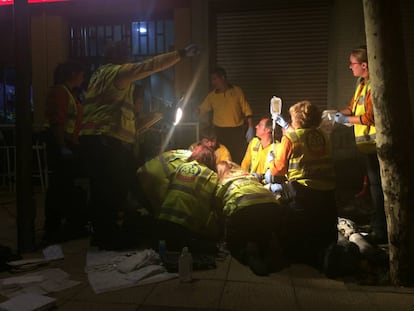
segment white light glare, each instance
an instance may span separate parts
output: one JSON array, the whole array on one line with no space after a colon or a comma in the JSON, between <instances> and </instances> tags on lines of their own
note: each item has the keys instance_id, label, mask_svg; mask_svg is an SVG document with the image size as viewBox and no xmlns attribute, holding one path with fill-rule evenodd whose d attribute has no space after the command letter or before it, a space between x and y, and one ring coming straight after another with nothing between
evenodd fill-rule
<instances>
[{"instance_id":1,"label":"white light glare","mask_svg":"<svg viewBox=\"0 0 414 311\"><path fill-rule=\"evenodd\" d=\"M178 107L176 111L176 115L174 125L177 125L180 121L182 117L183 113L183 111L181 107Z\"/></svg>"}]
</instances>

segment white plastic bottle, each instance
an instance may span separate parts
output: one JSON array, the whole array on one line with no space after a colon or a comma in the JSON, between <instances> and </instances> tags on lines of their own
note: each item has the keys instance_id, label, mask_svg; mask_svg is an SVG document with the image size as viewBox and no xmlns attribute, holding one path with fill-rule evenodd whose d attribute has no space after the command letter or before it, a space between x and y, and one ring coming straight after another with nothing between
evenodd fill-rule
<instances>
[{"instance_id":1,"label":"white plastic bottle","mask_svg":"<svg viewBox=\"0 0 414 311\"><path fill-rule=\"evenodd\" d=\"M191 282L192 280L193 260L191 253L189 251L188 247L184 247L179 258L178 269L180 282Z\"/></svg>"}]
</instances>

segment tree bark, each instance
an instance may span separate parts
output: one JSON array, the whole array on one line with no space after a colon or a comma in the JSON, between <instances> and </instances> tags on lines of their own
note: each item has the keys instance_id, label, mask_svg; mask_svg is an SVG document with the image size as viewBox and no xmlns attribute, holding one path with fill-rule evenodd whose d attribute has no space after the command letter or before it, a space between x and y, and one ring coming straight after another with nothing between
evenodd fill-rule
<instances>
[{"instance_id":1,"label":"tree bark","mask_svg":"<svg viewBox=\"0 0 414 311\"><path fill-rule=\"evenodd\" d=\"M413 178L414 174L412 157L409 148L414 140L413 129L413 123L409 98L408 79L406 69L404 44L403 39L399 1L393 0L363 0L370 78L376 128L377 151L380 165L385 209L387 219L389 246L390 280L394 286L406 286L414 283L414 259L414 208L414 195L409 193L414 189Z\"/></svg>"}]
</instances>

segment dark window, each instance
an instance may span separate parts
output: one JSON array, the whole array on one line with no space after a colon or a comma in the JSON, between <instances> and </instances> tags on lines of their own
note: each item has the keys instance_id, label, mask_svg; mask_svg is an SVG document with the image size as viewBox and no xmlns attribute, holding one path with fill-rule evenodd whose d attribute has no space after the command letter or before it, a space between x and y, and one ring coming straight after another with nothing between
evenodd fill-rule
<instances>
[{"instance_id":1,"label":"dark window","mask_svg":"<svg viewBox=\"0 0 414 311\"><path fill-rule=\"evenodd\" d=\"M91 71L95 70L98 66L102 64L105 46L110 42L115 42L121 40L128 40L131 50L131 61L141 61L153 56L174 50L175 32L174 21L170 18L165 19L145 20L133 20L123 23L106 24L74 21L70 27L70 54L71 58L78 59L90 65ZM170 108L171 104L175 102L174 86L174 69L170 68L137 82L143 86L145 90L144 101L144 110L150 111L163 110L165 107Z\"/></svg>"}]
</instances>

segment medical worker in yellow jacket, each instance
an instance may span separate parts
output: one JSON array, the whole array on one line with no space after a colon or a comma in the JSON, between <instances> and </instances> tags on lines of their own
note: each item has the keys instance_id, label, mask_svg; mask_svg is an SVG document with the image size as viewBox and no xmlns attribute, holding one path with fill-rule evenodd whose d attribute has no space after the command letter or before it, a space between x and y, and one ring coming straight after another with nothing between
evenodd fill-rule
<instances>
[{"instance_id":1,"label":"medical worker in yellow jacket","mask_svg":"<svg viewBox=\"0 0 414 311\"><path fill-rule=\"evenodd\" d=\"M140 62L129 62L130 49L126 41L122 41L109 46L105 52L105 64L99 67L91 76L85 97L83 122L80 134L80 141L87 164L88 173L91 180L91 208L93 232L93 244L101 248L108 249L123 248L122 232L118 224L118 214L125 204L129 188L133 186L136 169L133 148L136 138L136 124L134 106L134 93L135 81L142 79L175 65L183 58L197 54L198 50L197 45L191 45L183 49L159 55Z\"/></svg>"},{"instance_id":2,"label":"medical worker in yellow jacket","mask_svg":"<svg viewBox=\"0 0 414 311\"><path fill-rule=\"evenodd\" d=\"M275 193L282 191L282 185L285 181L284 175L280 177L272 183L267 183L264 177L266 171L270 165L270 161L273 160L279 144L279 141L274 141L273 136L272 120L268 117L262 117L256 127L255 137L249 143L245 154L241 164L242 169L251 173L270 190Z\"/></svg>"},{"instance_id":3,"label":"medical worker in yellow jacket","mask_svg":"<svg viewBox=\"0 0 414 311\"><path fill-rule=\"evenodd\" d=\"M82 200L83 193L75 184L75 179L83 174L81 162L79 155L79 146L78 135L82 120L82 105L78 97L78 93L85 79L86 67L82 64L71 60L57 65L54 72L54 84L50 89L47 96L45 108L47 157L49 169L51 170L50 179L45 199L45 234L44 238L46 243L54 243L86 235L85 227L87 223L86 199Z\"/></svg>"},{"instance_id":4,"label":"medical worker in yellow jacket","mask_svg":"<svg viewBox=\"0 0 414 311\"><path fill-rule=\"evenodd\" d=\"M336 113L334 120L338 123L344 123L353 124L356 146L363 156L365 160L371 198L373 205L373 212L370 220L371 232L368 239L374 243L388 243L387 225L384 207L384 198L381 179L379 163L376 146L376 131L374 115L374 110L369 76L368 55L366 46L359 46L351 51L349 58L349 67L355 77L358 77L358 82L353 96L348 106Z\"/></svg>"},{"instance_id":5,"label":"medical worker in yellow jacket","mask_svg":"<svg viewBox=\"0 0 414 311\"><path fill-rule=\"evenodd\" d=\"M318 127L321 121L321 113L318 108L307 101L301 101L290 107L291 124L286 123L283 127L287 129L281 139L281 146L270 168L265 174L265 178L269 181L275 176L286 175L288 182L288 190L290 199L287 219L285 225L288 230L284 235L289 256L293 260L308 263L321 269L326 248L337 241L337 211L335 197L335 181L331 147L329 139ZM278 124L283 124L279 120Z\"/></svg>"},{"instance_id":6,"label":"medical worker in yellow jacket","mask_svg":"<svg viewBox=\"0 0 414 311\"><path fill-rule=\"evenodd\" d=\"M217 164L217 169L219 180L216 195L222 207L223 213L225 220L225 240L232 255L242 263L248 265L253 272L258 275L266 275L281 268L280 264L284 261L282 248L279 240L280 236L279 232L283 223L283 206L280 206L272 192L267 189L258 181L256 177L241 168L238 164L228 161L224 161Z\"/></svg>"},{"instance_id":7,"label":"medical worker in yellow jacket","mask_svg":"<svg viewBox=\"0 0 414 311\"><path fill-rule=\"evenodd\" d=\"M190 157L183 163L178 166L175 173L172 177L164 200L157 218L157 231L158 240L164 240L168 250L181 250L184 246L188 246L191 251L199 251L198 247L201 245L215 246L220 233L218 212L214 204L214 195L217 184L217 175L215 171L216 166L214 153L212 149L200 144L194 148Z\"/></svg>"},{"instance_id":8,"label":"medical worker in yellow jacket","mask_svg":"<svg viewBox=\"0 0 414 311\"><path fill-rule=\"evenodd\" d=\"M143 195L138 199L144 200L150 206L145 206L155 218L159 214L160 208L169 187L170 179L175 173L178 166L186 161L191 156L191 151L186 149L176 149L172 150L166 151L144 163L137 171L138 185L139 189L138 192Z\"/></svg>"}]
</instances>

